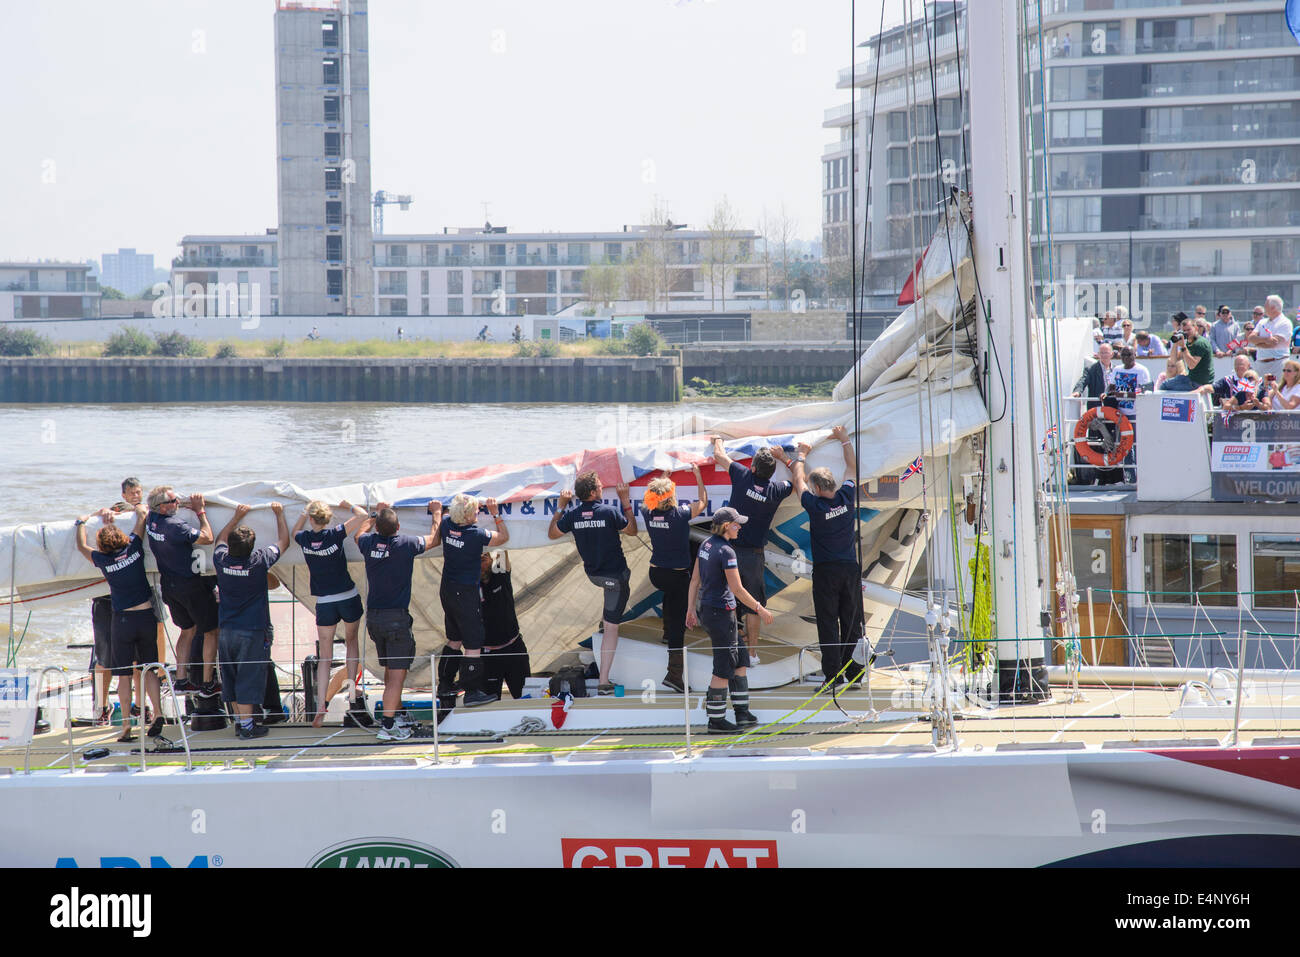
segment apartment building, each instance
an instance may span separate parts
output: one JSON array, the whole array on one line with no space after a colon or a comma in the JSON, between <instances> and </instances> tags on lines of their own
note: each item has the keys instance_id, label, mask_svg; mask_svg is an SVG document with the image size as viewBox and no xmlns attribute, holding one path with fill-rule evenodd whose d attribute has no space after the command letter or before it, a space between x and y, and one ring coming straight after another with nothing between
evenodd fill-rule
<instances>
[{"instance_id":1,"label":"apartment building","mask_svg":"<svg viewBox=\"0 0 1300 957\"><path fill-rule=\"evenodd\" d=\"M116 253L104 253L101 258L102 262L101 285L115 289L122 293L128 298L134 298L154 284L154 258L152 254L140 254L133 248L119 248Z\"/></svg>"},{"instance_id":2,"label":"apartment building","mask_svg":"<svg viewBox=\"0 0 1300 957\"><path fill-rule=\"evenodd\" d=\"M181 298L182 308L190 315L225 316L278 315L280 311L278 234L276 229L267 229L264 235L187 235L181 241L182 254L172 260L171 296Z\"/></svg>"},{"instance_id":3,"label":"apartment building","mask_svg":"<svg viewBox=\"0 0 1300 957\"><path fill-rule=\"evenodd\" d=\"M26 319L81 318L97 318L100 314L100 289L97 281L91 274L91 264L50 261L46 262L0 262L0 321Z\"/></svg>"}]
</instances>

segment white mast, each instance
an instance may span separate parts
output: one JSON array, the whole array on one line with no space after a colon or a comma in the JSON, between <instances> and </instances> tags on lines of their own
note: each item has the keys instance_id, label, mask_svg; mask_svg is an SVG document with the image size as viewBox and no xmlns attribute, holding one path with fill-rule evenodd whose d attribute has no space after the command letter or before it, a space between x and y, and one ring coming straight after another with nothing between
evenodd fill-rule
<instances>
[{"instance_id":1,"label":"white mast","mask_svg":"<svg viewBox=\"0 0 1300 957\"><path fill-rule=\"evenodd\" d=\"M992 582L994 590L994 637L998 639L1000 701L1025 702L1050 697L1044 665L1045 645L1038 552L1044 539L1039 529L1035 458L1037 448L1030 388L1037 379L1027 309L1026 229L1022 189L1024 149L1021 142L1023 68L1018 55L1019 21L1017 0L983 0L967 4L970 97L972 204L974 231L973 255L989 323L980 323L980 360L991 421L986 452L990 481Z\"/></svg>"}]
</instances>

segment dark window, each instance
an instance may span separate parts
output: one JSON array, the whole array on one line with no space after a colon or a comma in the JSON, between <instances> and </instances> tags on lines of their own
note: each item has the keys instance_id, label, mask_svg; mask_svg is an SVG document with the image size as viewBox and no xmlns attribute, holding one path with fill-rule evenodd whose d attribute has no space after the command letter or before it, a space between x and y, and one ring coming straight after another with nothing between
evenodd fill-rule
<instances>
[{"instance_id":1,"label":"dark window","mask_svg":"<svg viewBox=\"0 0 1300 957\"><path fill-rule=\"evenodd\" d=\"M343 293L343 269L329 269L326 274L327 276L327 295L334 296L341 296Z\"/></svg>"},{"instance_id":2,"label":"dark window","mask_svg":"<svg viewBox=\"0 0 1300 957\"><path fill-rule=\"evenodd\" d=\"M341 170L337 167L325 167L325 188L328 190L337 190L341 189Z\"/></svg>"},{"instance_id":3,"label":"dark window","mask_svg":"<svg viewBox=\"0 0 1300 957\"><path fill-rule=\"evenodd\" d=\"M342 235L331 235L326 237L326 259L329 261L341 261L343 257L342 252Z\"/></svg>"},{"instance_id":4,"label":"dark window","mask_svg":"<svg viewBox=\"0 0 1300 957\"><path fill-rule=\"evenodd\" d=\"M340 81L340 67L339 60L330 58L322 61L323 81L324 85L338 85Z\"/></svg>"},{"instance_id":5,"label":"dark window","mask_svg":"<svg viewBox=\"0 0 1300 957\"><path fill-rule=\"evenodd\" d=\"M329 20L324 20L321 25L322 35L322 46L327 49L337 49L339 45L339 25L337 21Z\"/></svg>"},{"instance_id":6,"label":"dark window","mask_svg":"<svg viewBox=\"0 0 1300 957\"><path fill-rule=\"evenodd\" d=\"M339 201L326 201L326 224L330 226L341 226L343 219L342 203Z\"/></svg>"},{"instance_id":7,"label":"dark window","mask_svg":"<svg viewBox=\"0 0 1300 957\"><path fill-rule=\"evenodd\" d=\"M337 132L325 132L324 137L324 150L326 155L331 156L338 156L341 152L341 134Z\"/></svg>"},{"instance_id":8,"label":"dark window","mask_svg":"<svg viewBox=\"0 0 1300 957\"><path fill-rule=\"evenodd\" d=\"M324 120L327 122L339 122L341 117L340 102L340 97L336 96L326 96L324 99Z\"/></svg>"}]
</instances>

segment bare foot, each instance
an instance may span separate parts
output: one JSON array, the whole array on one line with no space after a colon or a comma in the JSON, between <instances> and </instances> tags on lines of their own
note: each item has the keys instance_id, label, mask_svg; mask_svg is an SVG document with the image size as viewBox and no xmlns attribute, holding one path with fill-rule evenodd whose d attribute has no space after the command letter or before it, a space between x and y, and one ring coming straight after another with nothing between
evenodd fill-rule
<instances>
[{"instance_id":1,"label":"bare foot","mask_svg":"<svg viewBox=\"0 0 1300 957\"><path fill-rule=\"evenodd\" d=\"M312 727L318 729L324 726L323 724L325 716L325 712L323 711L317 713L312 723Z\"/></svg>"}]
</instances>

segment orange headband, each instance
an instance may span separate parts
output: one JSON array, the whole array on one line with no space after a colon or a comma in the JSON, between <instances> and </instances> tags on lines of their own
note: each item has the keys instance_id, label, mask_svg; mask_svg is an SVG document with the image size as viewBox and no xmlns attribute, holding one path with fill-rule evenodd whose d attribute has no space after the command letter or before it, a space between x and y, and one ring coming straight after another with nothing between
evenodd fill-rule
<instances>
[{"instance_id":1,"label":"orange headband","mask_svg":"<svg viewBox=\"0 0 1300 957\"><path fill-rule=\"evenodd\" d=\"M668 491L661 495L653 492L647 489L644 499L645 508L649 511L655 511L662 505L675 501L675 486L670 483L670 487Z\"/></svg>"}]
</instances>

